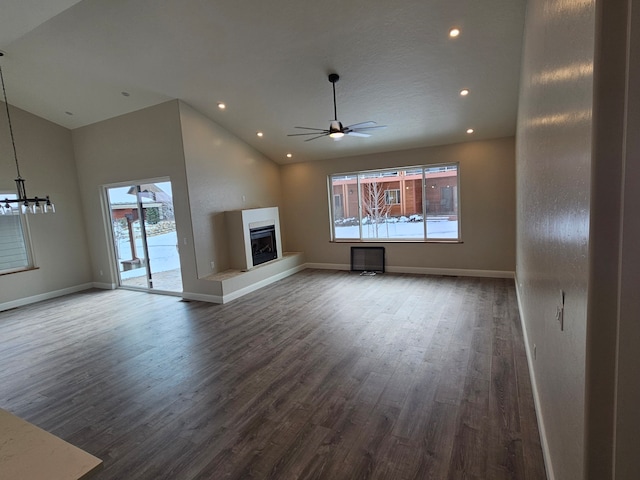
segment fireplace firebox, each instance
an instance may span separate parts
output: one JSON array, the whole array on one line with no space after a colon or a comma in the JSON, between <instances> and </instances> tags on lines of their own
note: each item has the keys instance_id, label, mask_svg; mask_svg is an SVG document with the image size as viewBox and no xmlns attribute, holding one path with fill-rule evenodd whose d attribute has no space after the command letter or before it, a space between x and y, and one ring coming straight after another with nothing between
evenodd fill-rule
<instances>
[{"instance_id":1,"label":"fireplace firebox","mask_svg":"<svg viewBox=\"0 0 640 480\"><path fill-rule=\"evenodd\" d=\"M276 242L275 225L270 225L257 228L250 228L250 238L253 266L255 266L277 259L277 249Z\"/></svg>"}]
</instances>

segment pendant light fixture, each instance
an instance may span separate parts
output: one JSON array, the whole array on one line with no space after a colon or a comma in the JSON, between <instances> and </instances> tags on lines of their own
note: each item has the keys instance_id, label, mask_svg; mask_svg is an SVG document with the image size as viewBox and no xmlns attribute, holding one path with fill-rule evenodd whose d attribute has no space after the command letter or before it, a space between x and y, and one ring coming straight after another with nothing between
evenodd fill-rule
<instances>
[{"instance_id":1,"label":"pendant light fixture","mask_svg":"<svg viewBox=\"0 0 640 480\"><path fill-rule=\"evenodd\" d=\"M0 201L0 214L9 215L22 213L24 214L29 213L33 214L40 213L55 213L55 206L50 200L49 196L28 198L25 187L25 180L21 177L12 125L2 69L0 64L0 82L2 86L3 96L6 112L8 125L17 173L17 178L15 179L17 190L17 198L5 198ZM0 51L0 57L5 55Z\"/></svg>"}]
</instances>

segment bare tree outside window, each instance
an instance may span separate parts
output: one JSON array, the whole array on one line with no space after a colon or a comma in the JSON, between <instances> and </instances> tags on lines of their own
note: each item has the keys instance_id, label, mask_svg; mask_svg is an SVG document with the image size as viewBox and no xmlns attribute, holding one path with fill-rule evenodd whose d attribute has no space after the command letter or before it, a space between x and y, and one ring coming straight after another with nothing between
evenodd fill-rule
<instances>
[{"instance_id":1,"label":"bare tree outside window","mask_svg":"<svg viewBox=\"0 0 640 480\"><path fill-rule=\"evenodd\" d=\"M374 181L362 184L362 195L363 225L366 219L366 227L369 233L368 238L380 238L381 234L388 238L388 225L386 221L391 209L391 205L386 202L385 187L383 182ZM384 230L386 226L387 231Z\"/></svg>"}]
</instances>

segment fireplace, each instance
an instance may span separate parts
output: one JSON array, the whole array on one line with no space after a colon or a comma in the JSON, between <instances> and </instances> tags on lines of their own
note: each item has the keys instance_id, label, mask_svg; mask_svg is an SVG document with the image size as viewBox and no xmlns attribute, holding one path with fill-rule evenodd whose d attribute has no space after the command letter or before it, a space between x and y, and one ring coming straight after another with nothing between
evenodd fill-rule
<instances>
[{"instance_id":1,"label":"fireplace","mask_svg":"<svg viewBox=\"0 0 640 480\"><path fill-rule=\"evenodd\" d=\"M260 208L225 212L225 219L228 233L229 257L231 268L247 271L257 266L283 257L278 207L266 207Z\"/></svg>"},{"instance_id":2,"label":"fireplace","mask_svg":"<svg viewBox=\"0 0 640 480\"><path fill-rule=\"evenodd\" d=\"M275 225L271 225L262 227L250 229L250 238L253 267L275 259L278 257L277 251L275 229Z\"/></svg>"}]
</instances>

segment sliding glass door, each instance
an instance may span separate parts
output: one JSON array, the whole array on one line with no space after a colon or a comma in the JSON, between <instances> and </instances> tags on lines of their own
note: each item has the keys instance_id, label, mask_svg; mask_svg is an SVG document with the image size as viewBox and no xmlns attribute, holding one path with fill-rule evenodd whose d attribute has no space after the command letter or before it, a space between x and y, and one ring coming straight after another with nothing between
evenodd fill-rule
<instances>
[{"instance_id":1,"label":"sliding glass door","mask_svg":"<svg viewBox=\"0 0 640 480\"><path fill-rule=\"evenodd\" d=\"M120 284L122 287L171 292L182 292L182 286L177 237L172 197L171 181L167 180L113 187L107 187L107 191L113 236L113 242Z\"/></svg>"}]
</instances>

